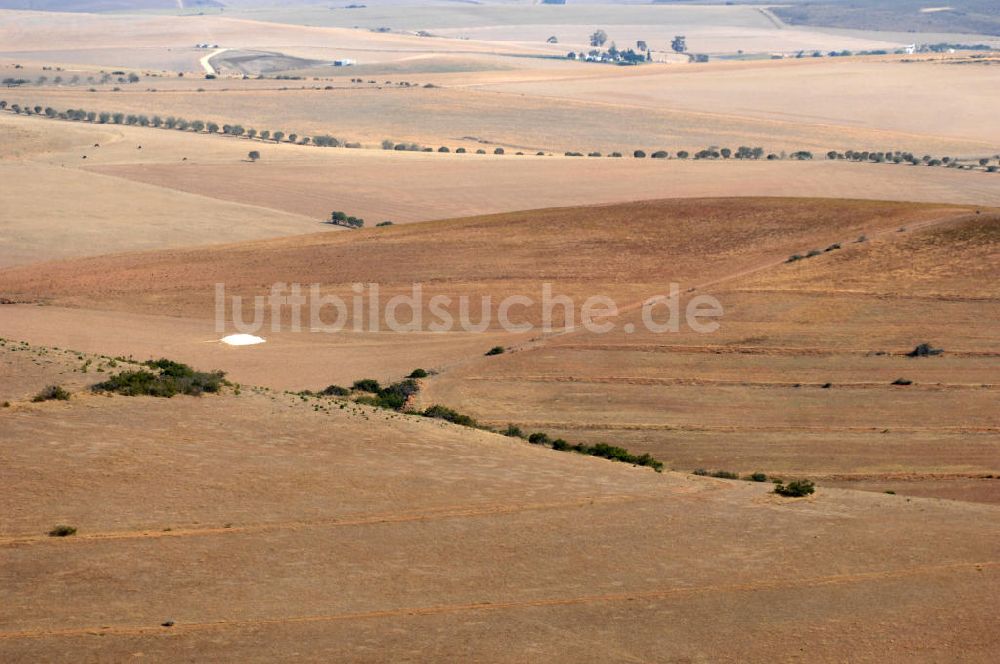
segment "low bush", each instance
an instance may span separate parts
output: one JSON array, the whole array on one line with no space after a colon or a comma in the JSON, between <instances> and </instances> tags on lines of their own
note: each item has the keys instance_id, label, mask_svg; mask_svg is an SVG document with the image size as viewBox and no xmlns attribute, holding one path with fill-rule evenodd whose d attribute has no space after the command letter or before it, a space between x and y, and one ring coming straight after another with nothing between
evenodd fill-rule
<instances>
[{"instance_id":1,"label":"low bush","mask_svg":"<svg viewBox=\"0 0 1000 664\"><path fill-rule=\"evenodd\" d=\"M745 478L749 481L758 482L767 482L767 474L760 472L755 472Z\"/></svg>"},{"instance_id":2,"label":"low bush","mask_svg":"<svg viewBox=\"0 0 1000 664\"><path fill-rule=\"evenodd\" d=\"M544 445L551 443L549 437L547 434L541 432L537 432L531 434L528 438L529 443L533 444Z\"/></svg>"},{"instance_id":3,"label":"low bush","mask_svg":"<svg viewBox=\"0 0 1000 664\"><path fill-rule=\"evenodd\" d=\"M378 391L376 397L374 405L384 408L399 411L403 409L411 395L416 394L419 390L419 386L414 379L407 379L391 385Z\"/></svg>"},{"instance_id":4,"label":"low bush","mask_svg":"<svg viewBox=\"0 0 1000 664\"><path fill-rule=\"evenodd\" d=\"M226 384L225 373L221 371L205 372L196 371L187 365L163 358L146 362L145 366L152 370L142 369L123 372L93 386L92 390L102 392L110 392L128 396L152 396L169 398L179 394L194 396L199 396L204 393L217 393Z\"/></svg>"},{"instance_id":5,"label":"low bush","mask_svg":"<svg viewBox=\"0 0 1000 664\"><path fill-rule=\"evenodd\" d=\"M354 382L352 386L354 390L373 393L377 393L382 389L378 381L373 379L361 379Z\"/></svg>"},{"instance_id":6,"label":"low bush","mask_svg":"<svg viewBox=\"0 0 1000 664\"><path fill-rule=\"evenodd\" d=\"M801 497L813 494L815 490L815 486L813 482L807 479L802 480L795 480L791 481L786 484L779 483L775 485L774 492L779 495L787 497Z\"/></svg>"},{"instance_id":7,"label":"low bush","mask_svg":"<svg viewBox=\"0 0 1000 664\"><path fill-rule=\"evenodd\" d=\"M651 467L658 472L662 472L663 467L663 463L657 460L647 453L642 455L633 455L623 448L602 443L598 443L593 446L579 445L569 446L568 449L583 454L604 458L615 461L637 465Z\"/></svg>"},{"instance_id":8,"label":"low bush","mask_svg":"<svg viewBox=\"0 0 1000 664\"><path fill-rule=\"evenodd\" d=\"M421 368L417 368L410 373L408 377L415 379L425 378L429 375L427 371Z\"/></svg>"},{"instance_id":9,"label":"low bush","mask_svg":"<svg viewBox=\"0 0 1000 664\"><path fill-rule=\"evenodd\" d=\"M58 525L48 532L49 537L67 537L77 534L77 528L67 525Z\"/></svg>"},{"instance_id":10,"label":"low bush","mask_svg":"<svg viewBox=\"0 0 1000 664\"><path fill-rule=\"evenodd\" d=\"M936 349L927 343L921 343L906 355L909 357L923 357L939 355L943 353L943 349Z\"/></svg>"},{"instance_id":11,"label":"low bush","mask_svg":"<svg viewBox=\"0 0 1000 664\"><path fill-rule=\"evenodd\" d=\"M38 403L53 400L61 400L65 401L70 399L70 393L59 385L52 385L45 388L33 397L31 401Z\"/></svg>"},{"instance_id":12,"label":"low bush","mask_svg":"<svg viewBox=\"0 0 1000 664\"><path fill-rule=\"evenodd\" d=\"M486 356L493 356L502 354L505 352L505 348L501 346L495 346L485 353Z\"/></svg>"},{"instance_id":13,"label":"low bush","mask_svg":"<svg viewBox=\"0 0 1000 664\"><path fill-rule=\"evenodd\" d=\"M349 395L351 391L347 388L333 384L335 385L330 385L320 392L321 395L328 396L345 397Z\"/></svg>"},{"instance_id":14,"label":"low bush","mask_svg":"<svg viewBox=\"0 0 1000 664\"><path fill-rule=\"evenodd\" d=\"M510 437L524 438L523 432L520 428L513 424L508 424L507 428L502 431L503 435Z\"/></svg>"},{"instance_id":15,"label":"low bush","mask_svg":"<svg viewBox=\"0 0 1000 664\"><path fill-rule=\"evenodd\" d=\"M471 417L460 413L450 408L439 405L433 405L420 413L425 417L445 420L452 423L472 427L478 427L478 423Z\"/></svg>"},{"instance_id":16,"label":"low bush","mask_svg":"<svg viewBox=\"0 0 1000 664\"><path fill-rule=\"evenodd\" d=\"M913 381L909 379L902 378L898 378L890 384L900 386L907 386L912 385Z\"/></svg>"}]
</instances>

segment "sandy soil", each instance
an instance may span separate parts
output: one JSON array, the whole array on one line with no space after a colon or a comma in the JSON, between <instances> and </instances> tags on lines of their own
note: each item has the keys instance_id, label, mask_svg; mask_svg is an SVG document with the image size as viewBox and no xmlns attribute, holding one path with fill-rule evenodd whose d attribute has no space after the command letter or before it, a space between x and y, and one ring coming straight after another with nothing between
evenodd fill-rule
<instances>
[{"instance_id":1,"label":"sandy soil","mask_svg":"<svg viewBox=\"0 0 1000 664\"><path fill-rule=\"evenodd\" d=\"M957 481L998 473L1000 423L995 419L997 352L991 321L995 319L995 214L963 208L892 203L753 199L672 201L511 214L199 249L87 259L0 272L8 300L48 302L49 306L9 305L0 335L70 348L146 358L162 355L230 371L235 379L283 388L314 389L371 375L383 380L401 377L415 367L441 370L419 398L422 405L443 402L498 427L511 422L578 441L613 442L652 453L682 471L700 468L848 478L868 488L888 473L911 472L927 496L937 481L955 498ZM542 280L579 301L596 293L612 297L624 311L611 333L594 335L581 328L548 337L506 335L494 325L491 334L294 333L288 330L290 311L282 310L285 332L263 332L269 343L239 350L214 343L214 283L225 283L229 294L259 295L278 282L323 283L322 292L350 298L349 284L378 282L383 298L407 292L413 282L423 282L425 302L434 294L502 297L523 293L539 302ZM645 331L632 304L663 291L670 280L717 296L725 311L720 331L706 336L687 329L666 336ZM788 255L839 242L846 248L792 265L783 263ZM903 354L924 341L946 349L945 356L913 360ZM484 351L499 342L518 351L485 359ZM970 498L996 501L1000 494L976 485ZM519 314L538 324L541 311L537 304ZM891 386L898 377L914 381L911 386ZM851 244L862 233L870 240Z\"/></svg>"},{"instance_id":2,"label":"sandy soil","mask_svg":"<svg viewBox=\"0 0 1000 664\"><path fill-rule=\"evenodd\" d=\"M5 212L0 224L6 242L0 245L0 266L109 252L229 242L338 229L320 224L335 208L365 218L370 225L387 219L399 223L545 207L620 202L653 198L750 195L844 197L1000 205L1000 179L994 174L935 168L831 162L710 162L549 157L401 153L378 150L324 149L136 127L87 125L0 113L0 126L11 129L0 140L9 159L0 160L0 170L13 185L0 191L0 202ZM253 148L261 153L261 161L250 164L246 154ZM68 224L63 220L72 212L78 221ZM391 183L393 195L386 195L385 183Z\"/></svg>"},{"instance_id":3,"label":"sandy soil","mask_svg":"<svg viewBox=\"0 0 1000 664\"><path fill-rule=\"evenodd\" d=\"M666 336L643 332L636 314L625 317L611 334L591 335L581 330L491 361L473 360L431 381L424 399L446 401L498 424L514 419L527 430L544 430L574 440L617 442L668 459L677 468L840 476L837 481L854 487L953 497L1000 501L1000 483L971 481L998 473L1000 423L991 415L998 398L996 336L989 323L996 318L996 219L976 216L960 224L887 235L797 264L776 266L705 289L719 298L726 313L719 332L707 336L686 332ZM943 357L910 359L904 354L923 341L949 349ZM891 386L898 377L913 381L911 386ZM624 332L625 321L637 326L635 335Z\"/></svg>"},{"instance_id":4,"label":"sandy soil","mask_svg":"<svg viewBox=\"0 0 1000 664\"><path fill-rule=\"evenodd\" d=\"M435 655L497 662L543 657L553 661L711 658L718 661L798 657L805 646L813 658L936 659L961 644L962 661L987 661L995 648L991 597L997 585L995 506L824 489L807 500L778 499L763 485L651 471L526 445L501 436L358 408L328 408L271 393L246 391L241 396L159 399L75 395L68 403L17 404L0 412L5 435L0 492L8 509L0 531L0 580L6 599L0 612L0 652L5 660L51 660L202 657L264 661L293 655L302 661L407 659ZM79 534L62 540L44 535L56 522L76 525Z\"/></svg>"},{"instance_id":5,"label":"sandy soil","mask_svg":"<svg viewBox=\"0 0 1000 664\"><path fill-rule=\"evenodd\" d=\"M701 69L684 66L650 66L623 72L618 68L594 70L584 65L543 69L520 75L496 73L434 76L426 74L393 75L391 79L416 82L417 88L351 86L342 78L329 81L266 81L254 81L154 79L113 92L105 86L93 94L85 87L28 86L6 95L15 101L59 108L109 109L130 113L170 115L308 135L327 134L377 147L385 139L437 146L477 148L476 138L517 151L631 152L636 149L695 152L708 146L761 146L769 152L900 149L943 156L996 155L1000 129L989 112L989 90L995 85L998 68L891 62L847 62L802 62L722 65ZM950 99L967 110L946 124L938 122ZM872 89L886 92L868 101ZM933 90L948 90L948 97L933 94Z\"/></svg>"},{"instance_id":6,"label":"sandy soil","mask_svg":"<svg viewBox=\"0 0 1000 664\"><path fill-rule=\"evenodd\" d=\"M365 9L292 6L269 12L237 0L221 16L105 15L0 12L0 76L30 81L0 93L6 103L168 116L380 144L382 139L488 150L503 145L506 156L315 148L139 127L105 126L0 113L0 579L0 661L157 661L941 661L992 662L998 649L1000 458L999 176L982 171L826 162L637 160L631 152L758 144L767 151L871 149L997 159L1000 130L992 110L999 67L958 54L906 62L890 57L656 64L628 69L558 59L600 25L622 46L647 38L659 60L671 34L686 34L692 51L878 47L914 37L788 28L754 7L455 5L411 7L375 0ZM289 330L290 306L262 317L264 344L233 348L217 341L236 326L214 324L216 283L243 297L266 295L274 282L318 283L321 294L350 298L355 284L378 282L383 303L420 282L429 296L473 297L539 296L545 281L578 304L589 295L609 295L621 306L608 334L558 322L553 332L506 333L492 320L483 333L318 332ZM498 429L510 424L579 442L617 444L664 461L666 473L554 450L497 433L295 392L368 377L393 382L419 367L430 371L411 407L443 403ZM164 357L226 372L235 385L220 395L158 399L95 395L89 386L139 360ZM201 43L305 63L350 57L361 65L343 70L310 65L297 80L204 78ZM706 293L725 310L716 333L657 334L640 327L643 299L662 292L681 283L683 304ZM816 480L819 491L806 499L781 499L768 484L694 476L695 468ZM353 232L320 224L335 209L366 218L369 228ZM625 152L623 159L532 156L538 151ZM32 402L50 384L72 392L66 401ZM99 81L103 70L136 73L140 82ZM919 342L944 350L931 358L905 356ZM59 523L79 528L72 538L47 535ZM538 323L541 308L533 303L515 317Z\"/></svg>"}]
</instances>

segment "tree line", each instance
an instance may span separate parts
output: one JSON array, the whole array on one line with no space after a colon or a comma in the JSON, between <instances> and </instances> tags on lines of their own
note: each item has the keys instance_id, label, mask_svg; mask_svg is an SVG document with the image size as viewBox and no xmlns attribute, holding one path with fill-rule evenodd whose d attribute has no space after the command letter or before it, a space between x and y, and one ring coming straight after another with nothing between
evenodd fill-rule
<instances>
[{"instance_id":1,"label":"tree line","mask_svg":"<svg viewBox=\"0 0 1000 664\"><path fill-rule=\"evenodd\" d=\"M102 124L148 127L199 133L218 134L255 140L327 147L362 148L362 143L349 142L327 134L308 136L280 130L259 130L238 124L220 124L213 121L191 120L180 117L75 109L60 111L48 106L21 104L0 100L0 110L8 110L17 114L36 115L54 119ZM937 157L927 154L918 157L914 152L895 150L849 150L831 150L826 153L826 159L860 162L940 166L965 170L974 170L978 167L990 173L1000 172L1000 154L971 160L947 156ZM739 146L735 149L713 146L693 152L679 150L672 154L666 150L633 150L633 158L715 160L813 160L816 156L808 150L768 152L759 146ZM380 144L384 150L465 154L469 152L465 147L451 148L443 145L437 149L411 142L397 142L387 139ZM566 151L564 157L604 157L600 151L582 152ZM495 147L491 153L498 156L508 154L503 147ZM620 158L624 155L618 151L609 153L607 157ZM475 154L487 154L487 150L480 148L475 150ZM545 156L546 152L538 151L535 156ZM514 155L523 156L525 152L519 151Z\"/></svg>"}]
</instances>

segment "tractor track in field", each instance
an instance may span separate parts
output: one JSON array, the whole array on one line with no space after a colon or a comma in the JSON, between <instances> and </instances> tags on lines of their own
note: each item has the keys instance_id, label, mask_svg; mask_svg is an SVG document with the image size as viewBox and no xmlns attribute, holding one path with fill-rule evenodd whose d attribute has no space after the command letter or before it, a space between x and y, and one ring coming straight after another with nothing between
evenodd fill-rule
<instances>
[{"instance_id":1,"label":"tractor track in field","mask_svg":"<svg viewBox=\"0 0 1000 664\"><path fill-rule=\"evenodd\" d=\"M43 629L0 632L0 641L46 638L68 638L92 636L175 636L186 633L236 629L255 629L274 625L312 624L414 617L539 608L555 608L582 605L609 604L637 601L666 601L719 593L750 593L828 587L899 580L936 574L980 573L1000 567L1000 561L967 561L915 566L906 568L738 583L666 588L560 597L473 602L390 608L375 610L265 618L225 619L173 624L169 627L145 625L111 625L57 629Z\"/></svg>"}]
</instances>

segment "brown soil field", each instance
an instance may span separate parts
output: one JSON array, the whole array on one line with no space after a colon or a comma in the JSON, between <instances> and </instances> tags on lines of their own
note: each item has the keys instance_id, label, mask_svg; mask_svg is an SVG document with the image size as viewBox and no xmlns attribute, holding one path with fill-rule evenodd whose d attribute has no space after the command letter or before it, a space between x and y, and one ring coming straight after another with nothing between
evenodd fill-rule
<instances>
[{"instance_id":1,"label":"brown soil field","mask_svg":"<svg viewBox=\"0 0 1000 664\"><path fill-rule=\"evenodd\" d=\"M995 506L822 488L809 499L779 499L765 485L666 473L540 448L494 434L325 400L308 402L264 390L245 389L241 394L166 399L94 396L80 389L66 402L31 404L18 400L0 412L5 441L0 446L0 497L7 508L0 526L0 655L5 661L172 660L182 657L268 662L291 657L303 661L457 658L480 661L749 660L777 659L932 660L988 661L995 649L998 533ZM71 374L81 360L49 349L6 345L0 351L4 363L39 362L13 385L29 394L34 385ZM55 539L44 534L58 522L79 528L75 536Z\"/></svg>"},{"instance_id":2,"label":"brown soil field","mask_svg":"<svg viewBox=\"0 0 1000 664\"><path fill-rule=\"evenodd\" d=\"M220 243L338 229L318 223L337 208L367 219L369 226L385 219L400 223L547 207L624 202L654 198L757 195L889 199L1000 206L1000 181L995 174L935 168L836 162L761 162L612 159L412 153L308 147L148 128L85 124L0 113L1 170L11 186L0 189L0 229L6 241L0 245L0 266L111 252ZM261 161L250 164L246 154L253 148L261 153ZM63 221L71 210L76 222Z\"/></svg>"},{"instance_id":3,"label":"brown soil field","mask_svg":"<svg viewBox=\"0 0 1000 664\"><path fill-rule=\"evenodd\" d=\"M1000 586L1000 189L995 52L795 58L816 49L895 49L914 40L977 42L977 36L843 31L785 26L766 7L576 0L558 7L513 0L275 4L259 0L233 0L224 6L97 14L0 10L0 333L0 662L236 661L673 662L993 662L1000 647L996 597ZM227 375L218 393L163 398L110 395L93 386L159 357ZM359 143L337 148L72 119L71 109L195 120ZM623 49L648 40L653 62L632 68L568 60L598 27ZM946 168L827 160L831 148L960 158ZM760 146L767 159L681 159L677 151ZM368 377L389 386L389 390L318 396ZM771 482L815 481L815 494L783 498ZM692 314L697 306L718 306L717 329L700 330ZM359 231L323 223L334 210L367 220ZM676 34L709 63L668 51ZM234 332L259 335L263 344L230 345L221 338ZM430 152L382 150L383 139L427 146ZM654 330L670 312L689 315L674 330ZM670 151L669 159L632 158L636 149ZM547 328L546 293L559 299ZM531 445L535 431L557 440Z\"/></svg>"},{"instance_id":4,"label":"brown soil field","mask_svg":"<svg viewBox=\"0 0 1000 664\"><path fill-rule=\"evenodd\" d=\"M601 152L642 150L694 151L711 146L759 145L769 152L807 150L906 150L937 155L988 156L998 153L1000 126L990 112L990 91L997 83L997 67L953 67L932 62L860 61L847 58L841 61L799 61L720 64L700 68L684 65L648 65L622 73L617 67L551 65L512 72L406 75L417 87L349 85L346 75L327 81L268 81L153 79L114 91L107 84L90 93L87 86L29 86L10 91L7 100L53 107L168 115L309 135L327 134L376 146L384 139L431 145L478 147L473 137L513 150ZM964 110L945 123L939 121L955 104ZM876 86L886 94L870 96Z\"/></svg>"},{"instance_id":5,"label":"brown soil field","mask_svg":"<svg viewBox=\"0 0 1000 664\"><path fill-rule=\"evenodd\" d=\"M721 199L653 202L508 214L208 248L83 259L0 271L6 299L47 305L10 305L0 335L63 347L143 358L162 355L227 370L237 380L296 390L362 378L397 379L416 367L440 370L420 396L421 404L445 403L495 426L512 423L586 442L616 442L663 459L675 468L806 474L860 487L907 472L890 487L903 494L911 481L921 495L935 495L936 482L953 498L957 482L998 474L1000 425L996 418L998 357L992 321L996 319L996 211L967 207L802 199ZM225 283L229 294L264 295L273 282L321 283L321 292L349 298L351 283L379 283L383 300L423 284L425 307L431 295L504 297L524 294L536 300L516 322L541 323L540 292L544 281L579 303L594 293L612 297L621 309L620 324L608 334L592 334L579 327L549 335L504 333L493 317L488 335L359 331L331 334L289 331L290 309L282 309L283 331L263 333L269 343L242 350L216 344L214 284ZM665 291L669 282L718 297L725 310L721 330L707 336L686 329L668 336L641 330L636 304ZM944 356L912 359L903 354L924 341L946 349ZM845 248L788 265L786 256L835 243ZM1000 501L997 483L972 486L969 499ZM518 351L485 359L482 352L499 342ZM899 377L914 381L910 386L889 385Z\"/></svg>"},{"instance_id":6,"label":"brown soil field","mask_svg":"<svg viewBox=\"0 0 1000 664\"><path fill-rule=\"evenodd\" d=\"M0 266L118 251L186 246L288 235L318 230L314 219L294 213L181 192L155 183L145 184L81 170L82 156L115 154L141 164L145 153L150 159L165 158L158 146L168 144L171 158L180 161L184 152L196 153L199 137L133 133L63 122L44 125L29 118L11 118L4 114L1 120L0 146L6 158L0 159L0 176L5 184L0 193Z\"/></svg>"},{"instance_id":7,"label":"brown soil field","mask_svg":"<svg viewBox=\"0 0 1000 664\"><path fill-rule=\"evenodd\" d=\"M1000 482L979 479L995 477L1000 457L1000 421L995 418L1000 364L993 322L1000 315L997 284L997 217L986 214L947 224L892 233L791 265L782 263L700 289L717 296L725 312L718 332L702 336L689 330L667 336L644 332L636 313L628 314L611 334L596 335L578 329L505 356L471 361L432 380L421 399L443 401L492 423L516 422L528 431L542 430L574 440L615 442L650 453L680 469L721 469L739 472L806 473L867 488L953 497L968 489L967 499L1000 501ZM904 354L925 341L946 350L943 356L911 359ZM635 326L635 334L625 332L626 321ZM913 385L891 385L901 377Z\"/></svg>"}]
</instances>

